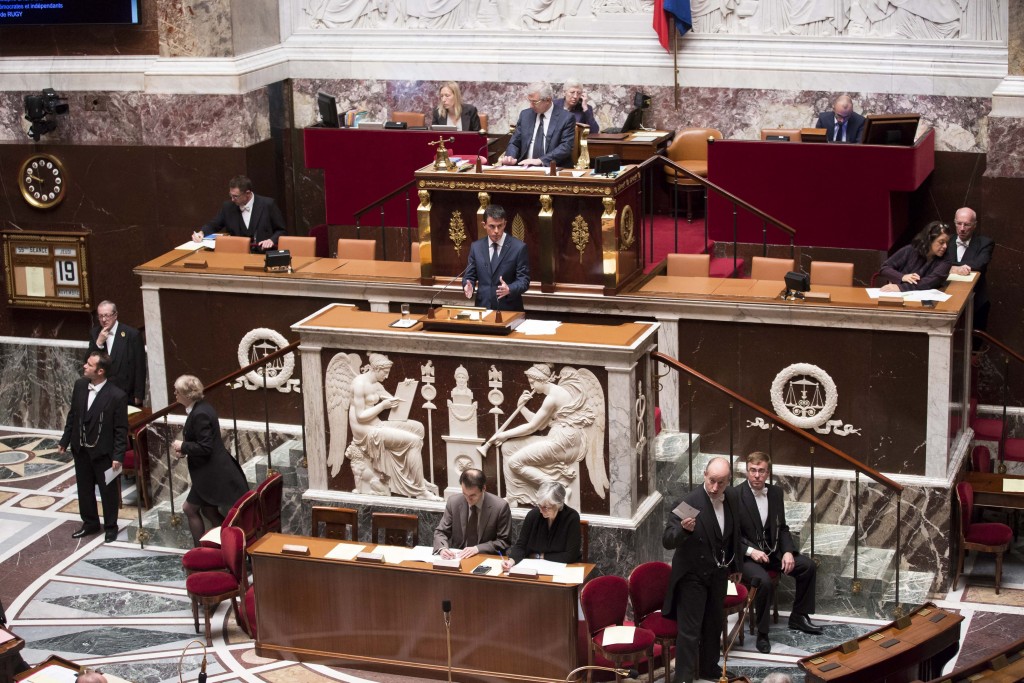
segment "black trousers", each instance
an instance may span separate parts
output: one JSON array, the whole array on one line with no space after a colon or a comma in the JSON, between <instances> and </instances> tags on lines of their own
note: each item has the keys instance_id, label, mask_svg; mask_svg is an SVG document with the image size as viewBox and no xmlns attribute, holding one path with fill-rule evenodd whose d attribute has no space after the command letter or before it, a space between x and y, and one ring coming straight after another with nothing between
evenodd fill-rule
<instances>
[{"instance_id":1,"label":"black trousers","mask_svg":"<svg viewBox=\"0 0 1024 683\"><path fill-rule=\"evenodd\" d=\"M90 529L98 529L100 525L94 487L98 486L100 491L104 518L103 528L107 531L117 531L117 526L119 478L115 478L109 485L105 483L105 472L112 466L112 460L108 455L94 460L83 454L74 452L74 461L80 513L84 526Z\"/></svg>"},{"instance_id":2,"label":"black trousers","mask_svg":"<svg viewBox=\"0 0 1024 683\"><path fill-rule=\"evenodd\" d=\"M677 590L676 618L678 627L676 645L676 659L674 683L691 683L703 674L718 670L720 643L724 619L724 602L727 591L728 570L722 569L704 578L692 573L685 575L679 584Z\"/></svg>"},{"instance_id":3,"label":"black trousers","mask_svg":"<svg viewBox=\"0 0 1024 683\"><path fill-rule=\"evenodd\" d=\"M754 598L757 629L759 634L767 634L769 630L769 606L772 601L774 589L767 571L771 569L781 573L781 555L773 552L768 563L764 564L755 562L748 557L743 564L742 571L745 581L749 583L755 578L761 579L761 584ZM802 555L794 555L795 564L791 574L796 583L795 595L792 613L808 615L815 612L815 584L816 566L812 558Z\"/></svg>"}]
</instances>

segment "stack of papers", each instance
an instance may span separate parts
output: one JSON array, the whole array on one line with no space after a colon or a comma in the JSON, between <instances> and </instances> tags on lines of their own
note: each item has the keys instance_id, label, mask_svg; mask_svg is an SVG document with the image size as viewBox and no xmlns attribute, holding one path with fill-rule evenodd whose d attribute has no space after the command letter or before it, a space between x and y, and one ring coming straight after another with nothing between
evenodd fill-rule
<instances>
[{"instance_id":1,"label":"stack of papers","mask_svg":"<svg viewBox=\"0 0 1024 683\"><path fill-rule=\"evenodd\" d=\"M364 545L345 543L340 543L324 555L326 559L330 559L350 561L354 559L356 555L363 551L365 547Z\"/></svg>"},{"instance_id":2,"label":"stack of papers","mask_svg":"<svg viewBox=\"0 0 1024 683\"><path fill-rule=\"evenodd\" d=\"M564 572L567 566L565 563L556 562L540 559L525 559L515 565L517 569L531 570L535 571L539 574L553 576L558 575Z\"/></svg>"},{"instance_id":3,"label":"stack of papers","mask_svg":"<svg viewBox=\"0 0 1024 683\"><path fill-rule=\"evenodd\" d=\"M526 335L554 335L561 323L557 321L550 321L526 319L516 327L516 332Z\"/></svg>"},{"instance_id":4,"label":"stack of papers","mask_svg":"<svg viewBox=\"0 0 1024 683\"><path fill-rule=\"evenodd\" d=\"M873 299L877 299L881 296L886 296L901 297L905 301L931 301L944 302L950 299L952 296L936 289L923 290L900 292L881 292L881 288L866 288L867 295Z\"/></svg>"}]
</instances>

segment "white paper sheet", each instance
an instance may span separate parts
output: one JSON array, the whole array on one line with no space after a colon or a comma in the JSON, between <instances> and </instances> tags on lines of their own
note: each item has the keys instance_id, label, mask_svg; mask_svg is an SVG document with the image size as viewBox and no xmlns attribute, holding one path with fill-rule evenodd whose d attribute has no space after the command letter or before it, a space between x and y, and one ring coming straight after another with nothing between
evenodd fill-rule
<instances>
[{"instance_id":1,"label":"white paper sheet","mask_svg":"<svg viewBox=\"0 0 1024 683\"><path fill-rule=\"evenodd\" d=\"M175 250L196 251L206 246L203 242L197 242L190 240L189 241L180 245L174 248Z\"/></svg>"},{"instance_id":2,"label":"white paper sheet","mask_svg":"<svg viewBox=\"0 0 1024 683\"><path fill-rule=\"evenodd\" d=\"M584 580L584 567L568 567L553 576L553 582L563 584L571 584L575 585L582 584Z\"/></svg>"},{"instance_id":3,"label":"white paper sheet","mask_svg":"<svg viewBox=\"0 0 1024 683\"><path fill-rule=\"evenodd\" d=\"M1024 493L1024 479L1011 479L1007 478L1003 480L1003 491L1005 492Z\"/></svg>"},{"instance_id":4,"label":"white paper sheet","mask_svg":"<svg viewBox=\"0 0 1024 683\"><path fill-rule=\"evenodd\" d=\"M630 644L634 641L636 626L611 626L604 629L602 641L602 645L605 646L616 644Z\"/></svg>"},{"instance_id":5,"label":"white paper sheet","mask_svg":"<svg viewBox=\"0 0 1024 683\"><path fill-rule=\"evenodd\" d=\"M213 543L219 546L221 543L221 526L215 526L205 533L201 538L201 542Z\"/></svg>"},{"instance_id":6,"label":"white paper sheet","mask_svg":"<svg viewBox=\"0 0 1024 683\"><path fill-rule=\"evenodd\" d=\"M881 292L881 288L866 288L867 295L873 299L877 299L881 296L886 296L899 297L906 301L922 301L929 300L943 302L951 298L951 295L945 293L935 289L900 292Z\"/></svg>"},{"instance_id":7,"label":"white paper sheet","mask_svg":"<svg viewBox=\"0 0 1024 683\"><path fill-rule=\"evenodd\" d=\"M727 596L734 596L738 595L738 591L735 583L731 581L727 581Z\"/></svg>"},{"instance_id":8,"label":"white paper sheet","mask_svg":"<svg viewBox=\"0 0 1024 683\"><path fill-rule=\"evenodd\" d=\"M120 473L120 470L116 471L112 467L104 472L105 483L109 485Z\"/></svg>"},{"instance_id":9,"label":"white paper sheet","mask_svg":"<svg viewBox=\"0 0 1024 683\"><path fill-rule=\"evenodd\" d=\"M516 328L516 331L525 335L554 335L561 323L557 321L549 321L529 319L519 324Z\"/></svg>"},{"instance_id":10,"label":"white paper sheet","mask_svg":"<svg viewBox=\"0 0 1024 683\"><path fill-rule=\"evenodd\" d=\"M385 563L390 564L399 564L404 561L415 558L413 549L406 547L378 545L375 551L383 555Z\"/></svg>"},{"instance_id":11,"label":"white paper sheet","mask_svg":"<svg viewBox=\"0 0 1024 683\"><path fill-rule=\"evenodd\" d=\"M555 576L563 572L567 565L564 563L554 562L541 559L525 559L515 565L517 568L526 569L531 569L535 571L539 574Z\"/></svg>"},{"instance_id":12,"label":"white paper sheet","mask_svg":"<svg viewBox=\"0 0 1024 683\"><path fill-rule=\"evenodd\" d=\"M364 550L365 545L346 543L340 543L325 554L325 558L329 559L350 561L354 559L356 555Z\"/></svg>"}]
</instances>

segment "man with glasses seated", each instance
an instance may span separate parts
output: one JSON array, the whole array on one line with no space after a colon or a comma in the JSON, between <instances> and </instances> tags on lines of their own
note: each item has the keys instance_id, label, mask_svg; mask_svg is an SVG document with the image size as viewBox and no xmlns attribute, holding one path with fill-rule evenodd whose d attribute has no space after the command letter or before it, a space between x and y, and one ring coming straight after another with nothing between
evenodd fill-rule
<instances>
[{"instance_id":1,"label":"man with glasses seated","mask_svg":"<svg viewBox=\"0 0 1024 683\"><path fill-rule=\"evenodd\" d=\"M539 82L529 85L528 92L529 107L520 113L513 136L505 153L498 162L503 165L536 166L548 166L552 160L559 166L566 166L570 163L574 141L575 119L564 107L553 107L552 88L548 83Z\"/></svg>"},{"instance_id":2,"label":"man with glasses seated","mask_svg":"<svg viewBox=\"0 0 1024 683\"><path fill-rule=\"evenodd\" d=\"M789 620L789 628L818 636L823 630L808 618L815 610L815 584L816 566L811 558L798 554L787 524L781 488L767 483L772 463L768 454L756 451L748 455L746 461L747 482L732 487L726 491L739 518L741 541L742 571L745 582L751 583L755 578L760 579L760 586L755 597L755 607L757 631L756 648L763 653L770 653L769 626L769 606L772 602L774 588L767 570L792 575L796 582L794 603Z\"/></svg>"},{"instance_id":3,"label":"man with glasses seated","mask_svg":"<svg viewBox=\"0 0 1024 683\"><path fill-rule=\"evenodd\" d=\"M127 394L130 405L142 406L146 392L146 366L145 347L139 330L118 321L118 311L115 303L105 300L97 306L98 325L93 327L90 333L88 355L100 350L110 356L110 369L107 379Z\"/></svg>"},{"instance_id":4,"label":"man with glasses seated","mask_svg":"<svg viewBox=\"0 0 1024 683\"><path fill-rule=\"evenodd\" d=\"M983 331L987 329L987 322L990 303L987 291L986 272L993 253L995 242L990 238L977 233L977 213L969 207L961 207L955 214L956 240L947 248L945 259L951 263L950 273L965 276L975 272L980 273L974 289L974 329Z\"/></svg>"},{"instance_id":5,"label":"man with glasses seated","mask_svg":"<svg viewBox=\"0 0 1024 683\"><path fill-rule=\"evenodd\" d=\"M207 235L224 231L233 236L244 236L250 238L252 251L257 252L277 249L277 243L280 236L286 233L285 221L282 214L273 199L254 194L251 180L245 176L235 176L229 183L229 200L223 204L217 216L192 234L193 241L199 242Z\"/></svg>"},{"instance_id":6,"label":"man with glasses seated","mask_svg":"<svg viewBox=\"0 0 1024 683\"><path fill-rule=\"evenodd\" d=\"M565 97L554 100L554 108L563 108L573 116L577 124L584 124L588 126L591 134L599 133L600 127L595 117L593 108L590 104L582 85L578 80L570 79L565 82L564 89Z\"/></svg>"}]
</instances>

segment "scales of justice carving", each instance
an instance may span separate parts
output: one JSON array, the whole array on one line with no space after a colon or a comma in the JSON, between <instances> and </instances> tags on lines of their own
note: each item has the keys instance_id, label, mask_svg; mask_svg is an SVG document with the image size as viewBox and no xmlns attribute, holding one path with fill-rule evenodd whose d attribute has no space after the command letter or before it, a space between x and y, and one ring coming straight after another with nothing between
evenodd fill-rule
<instances>
[{"instance_id":1,"label":"scales of justice carving","mask_svg":"<svg viewBox=\"0 0 1024 683\"><path fill-rule=\"evenodd\" d=\"M448 433L441 436L446 446L447 494L459 492L459 474L469 467L481 467L493 451L497 460L495 492L513 504L534 505L538 486L545 480L556 480L568 488L572 501L579 501L581 463L585 463L591 485L602 499L607 495L609 484L604 453L605 395L596 375L584 368L564 367L556 374L550 364L535 364L524 372L531 387L518 398L516 406L505 420L502 371L491 365L487 377L489 412L494 421L493 434L486 440L478 433L479 403L469 385L470 373L461 365L454 370L455 385L447 399ZM428 446L429 479L424 473L424 443L432 444L436 392L433 361L420 366L420 381L408 378L399 380L393 394L383 387L393 365L386 355L370 352L365 366L358 354L338 353L327 366L325 381L330 438L328 461L331 478L338 475L347 458L355 481L354 493L437 499L432 447ZM428 425L408 418L418 384ZM528 407L536 396L544 397L536 411Z\"/></svg>"},{"instance_id":2,"label":"scales of justice carving","mask_svg":"<svg viewBox=\"0 0 1024 683\"><path fill-rule=\"evenodd\" d=\"M839 419L832 419L838 404L838 391L834 381L824 369L809 363L797 363L782 369L775 377L770 392L773 407L778 415L796 427L811 429L820 434L832 434L837 436L860 435L862 430ZM761 429L769 429L773 427L760 416L751 421L749 419L746 426Z\"/></svg>"}]
</instances>

